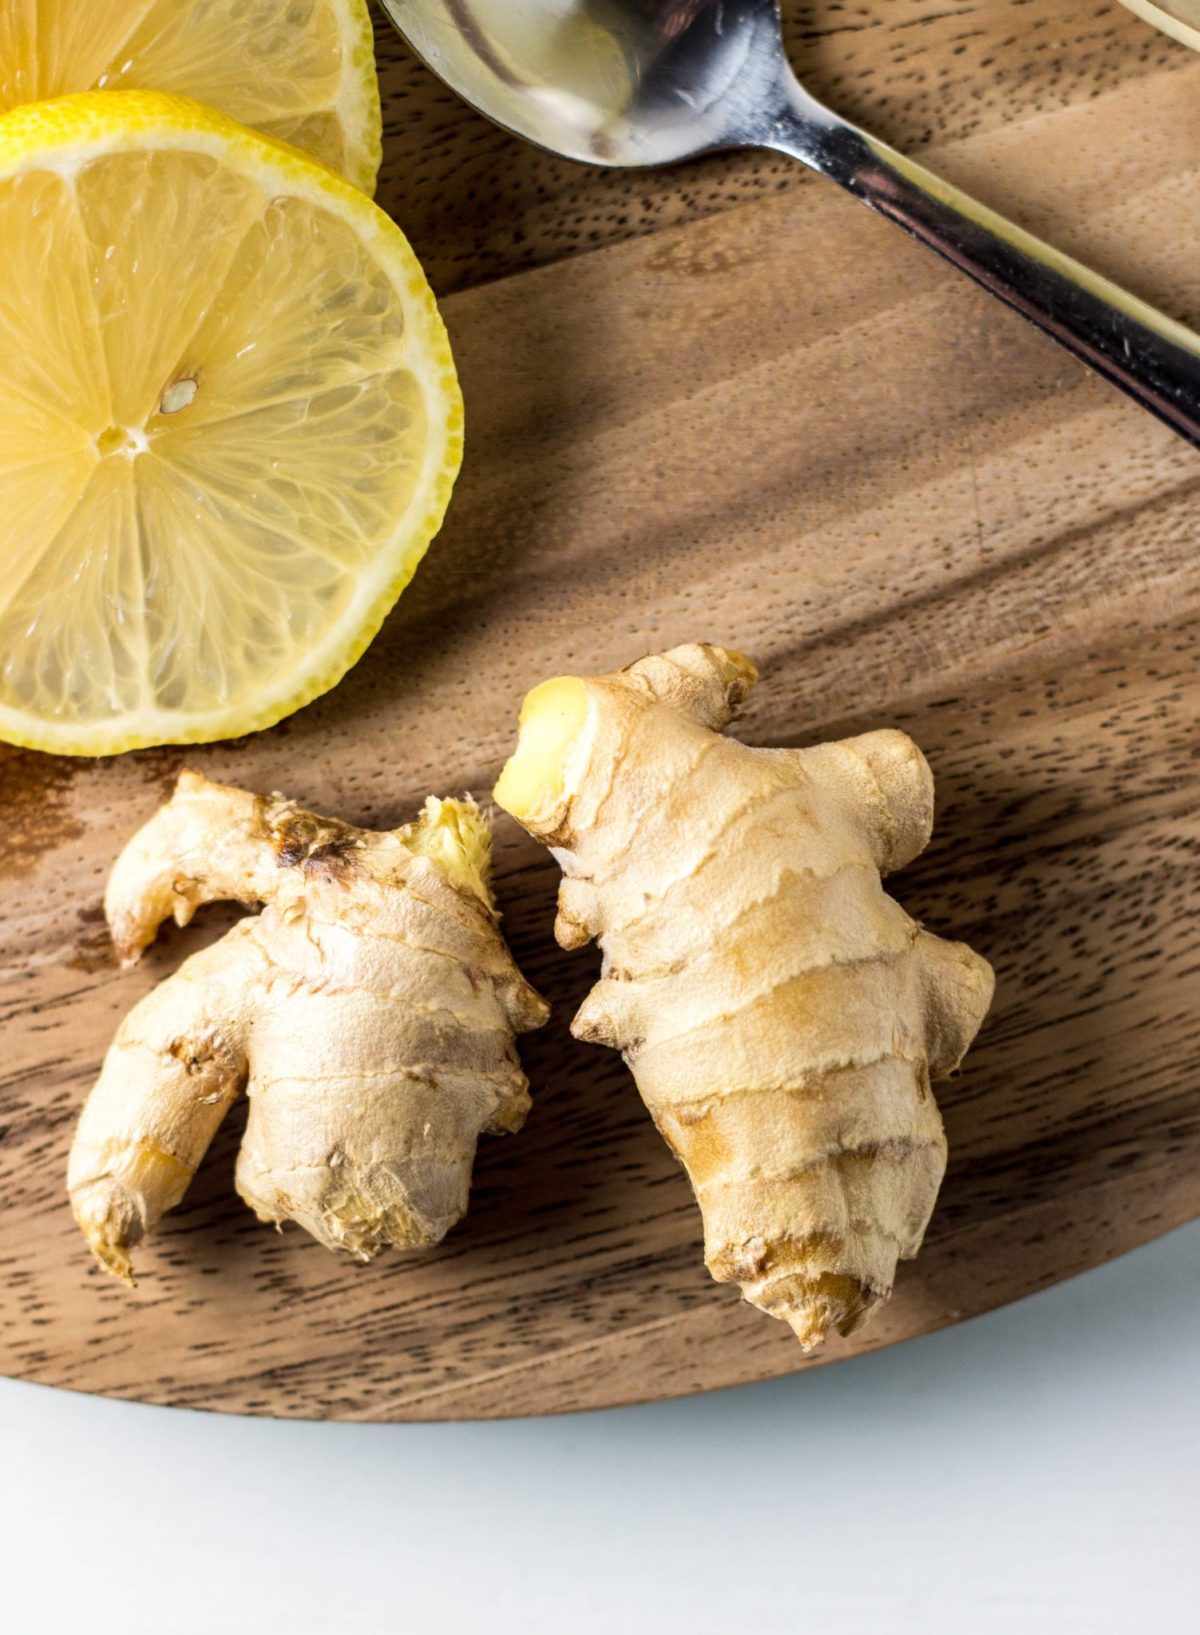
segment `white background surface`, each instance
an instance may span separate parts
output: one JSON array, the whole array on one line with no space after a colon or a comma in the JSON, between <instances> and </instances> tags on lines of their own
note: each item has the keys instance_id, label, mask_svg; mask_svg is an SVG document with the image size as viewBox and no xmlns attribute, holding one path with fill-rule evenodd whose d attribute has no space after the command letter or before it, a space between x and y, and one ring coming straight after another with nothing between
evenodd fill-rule
<instances>
[{"instance_id":1,"label":"white background surface","mask_svg":"<svg viewBox=\"0 0 1200 1635\"><path fill-rule=\"evenodd\" d=\"M1121 1635L1200 1632L1195 1560L1200 1543L1200 1222L1086 1277L943 1334L813 1374L670 1404L554 1419L442 1426L319 1425L242 1420L113 1403L0 1381L0 1625L17 1635L381 1635L400 1630L418 1635L779 1635L821 1630L837 1635Z\"/></svg>"}]
</instances>

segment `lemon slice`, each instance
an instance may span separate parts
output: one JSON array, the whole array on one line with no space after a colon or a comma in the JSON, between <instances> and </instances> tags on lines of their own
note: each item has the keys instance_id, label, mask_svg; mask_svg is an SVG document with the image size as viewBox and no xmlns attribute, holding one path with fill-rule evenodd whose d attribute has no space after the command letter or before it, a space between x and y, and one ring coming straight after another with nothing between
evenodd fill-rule
<instances>
[{"instance_id":1,"label":"lemon slice","mask_svg":"<svg viewBox=\"0 0 1200 1635\"><path fill-rule=\"evenodd\" d=\"M367 0L164 0L0 0L0 112L20 104L92 89L150 89L192 97L274 137L293 143L369 192L373 190L381 156L381 117Z\"/></svg>"},{"instance_id":2,"label":"lemon slice","mask_svg":"<svg viewBox=\"0 0 1200 1635\"><path fill-rule=\"evenodd\" d=\"M207 741L265 727L333 685L365 649L440 525L462 454L462 405L451 355L431 291L402 233L362 192L299 154L187 100L140 92L99 92L19 108L0 117L0 738L42 749L93 756L155 743Z\"/></svg>"},{"instance_id":3,"label":"lemon slice","mask_svg":"<svg viewBox=\"0 0 1200 1635\"><path fill-rule=\"evenodd\" d=\"M1152 0L1123 0L1127 7L1137 15L1191 48L1200 50L1200 0L1165 0L1161 5Z\"/></svg>"}]
</instances>

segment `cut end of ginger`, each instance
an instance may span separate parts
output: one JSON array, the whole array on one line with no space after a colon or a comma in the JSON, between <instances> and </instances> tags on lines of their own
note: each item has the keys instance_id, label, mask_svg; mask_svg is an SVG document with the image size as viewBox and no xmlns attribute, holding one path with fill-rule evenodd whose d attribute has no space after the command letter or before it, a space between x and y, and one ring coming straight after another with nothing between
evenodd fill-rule
<instances>
[{"instance_id":1,"label":"cut end of ginger","mask_svg":"<svg viewBox=\"0 0 1200 1635\"><path fill-rule=\"evenodd\" d=\"M488 822L473 800L441 799L429 796L419 819L403 833L404 843L412 854L430 859L453 886L473 894L490 909L494 906L490 885L491 871L491 837Z\"/></svg>"},{"instance_id":2,"label":"cut end of ginger","mask_svg":"<svg viewBox=\"0 0 1200 1635\"><path fill-rule=\"evenodd\" d=\"M584 680L564 676L543 682L528 694L521 709L517 747L504 768L493 792L497 803L537 836L555 828L562 817L566 790L566 774L569 752L582 731L588 714L588 691Z\"/></svg>"},{"instance_id":3,"label":"cut end of ginger","mask_svg":"<svg viewBox=\"0 0 1200 1635\"><path fill-rule=\"evenodd\" d=\"M130 1288L136 1287L130 1251L140 1237L139 1224L133 1211L122 1209L118 1206L115 1189L101 1182L72 1197L76 1221L95 1259L106 1271Z\"/></svg>"}]
</instances>

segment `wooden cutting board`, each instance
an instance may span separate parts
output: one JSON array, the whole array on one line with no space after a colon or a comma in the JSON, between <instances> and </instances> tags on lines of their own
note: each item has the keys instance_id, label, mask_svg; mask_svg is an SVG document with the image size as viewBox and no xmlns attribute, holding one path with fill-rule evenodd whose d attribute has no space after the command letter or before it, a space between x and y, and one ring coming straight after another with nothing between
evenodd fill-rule
<instances>
[{"instance_id":1,"label":"wooden cutting board","mask_svg":"<svg viewBox=\"0 0 1200 1635\"><path fill-rule=\"evenodd\" d=\"M166 934L136 973L114 970L99 907L107 865L185 766L376 825L402 821L426 791L490 790L526 687L562 669L602 670L691 636L725 640L759 659L764 680L738 730L754 743L793 744L894 722L925 746L939 781L935 844L894 886L911 912L984 950L999 972L998 1002L963 1074L941 1094L953 1158L926 1247L875 1324L825 1353L828 1361L934 1329L1068 1277L1200 1213L1198 777L1200 457L893 229L784 161L750 154L656 175L593 174L521 146L463 109L380 31L388 126L382 200L408 228L445 300L468 403L469 453L448 524L384 633L338 691L267 734L202 750L161 749L95 765L0 751L0 1369L30 1380L156 1402L296 1416L402 1420L535 1413L652 1398L777 1375L803 1364L791 1335L707 1279L690 1192L614 1054L572 1042L566 1025L597 970L594 952L563 956L550 939L556 868L505 819L498 826L498 889L517 958L555 1005L552 1025L522 1043L536 1101L525 1133L483 1144L470 1216L439 1251L359 1267L259 1227L231 1193L237 1127L224 1131L185 1203L142 1255L142 1285L131 1295L90 1267L62 1192L71 1123L117 1020L148 987L233 920L212 910L187 934ZM1200 63L1112 5L883 0L871 7L792 7L789 44L815 91L913 152L931 144L944 172L1184 319L1200 320Z\"/></svg>"}]
</instances>

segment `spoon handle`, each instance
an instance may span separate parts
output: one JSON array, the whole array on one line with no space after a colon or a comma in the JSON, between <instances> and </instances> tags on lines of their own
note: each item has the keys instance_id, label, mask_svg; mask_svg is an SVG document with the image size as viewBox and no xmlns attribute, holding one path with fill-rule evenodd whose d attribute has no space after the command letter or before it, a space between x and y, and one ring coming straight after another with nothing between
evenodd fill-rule
<instances>
[{"instance_id":1,"label":"spoon handle","mask_svg":"<svg viewBox=\"0 0 1200 1635\"><path fill-rule=\"evenodd\" d=\"M794 85L787 106L764 145L792 155L832 179L948 260L1192 442L1200 447L1200 336L1013 224L891 148L840 119Z\"/></svg>"}]
</instances>

